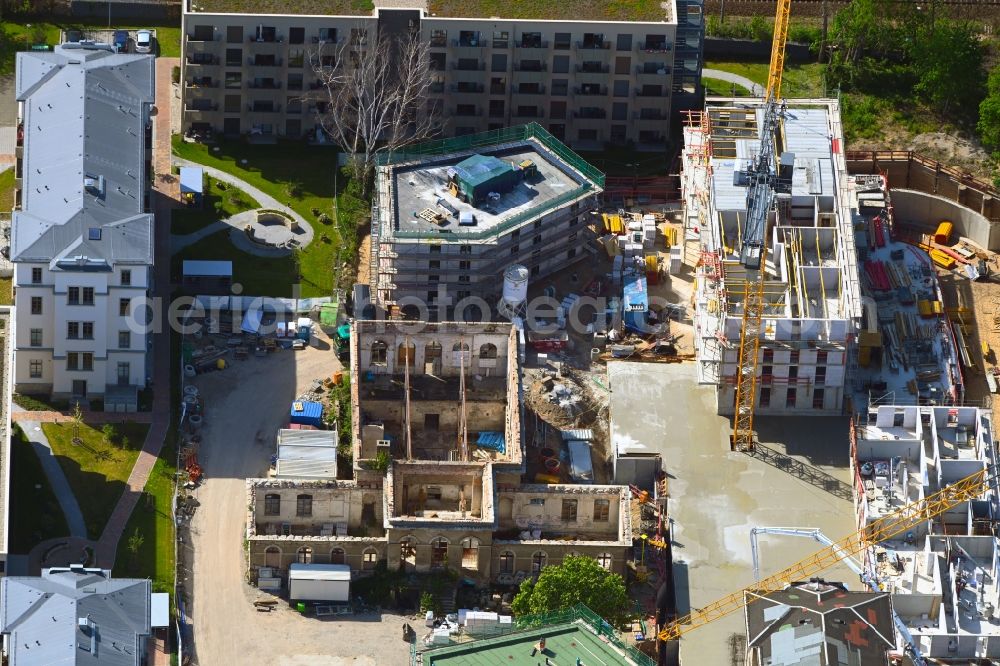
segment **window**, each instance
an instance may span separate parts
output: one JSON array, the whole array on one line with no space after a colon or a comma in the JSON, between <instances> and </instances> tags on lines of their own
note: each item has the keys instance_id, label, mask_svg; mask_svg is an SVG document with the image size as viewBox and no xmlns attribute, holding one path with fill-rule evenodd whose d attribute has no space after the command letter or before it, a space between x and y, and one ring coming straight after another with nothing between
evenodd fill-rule
<instances>
[{"instance_id":1,"label":"window","mask_svg":"<svg viewBox=\"0 0 1000 666\"><path fill-rule=\"evenodd\" d=\"M555 119L566 119L567 106L565 101L552 101L550 104L550 118Z\"/></svg>"},{"instance_id":2,"label":"window","mask_svg":"<svg viewBox=\"0 0 1000 666\"><path fill-rule=\"evenodd\" d=\"M795 388L788 388L786 394L786 407L795 407L796 403L796 394L797 392Z\"/></svg>"},{"instance_id":3,"label":"window","mask_svg":"<svg viewBox=\"0 0 1000 666\"><path fill-rule=\"evenodd\" d=\"M69 287L67 291L67 304L72 305L78 305L80 301L80 291L78 287Z\"/></svg>"},{"instance_id":4,"label":"window","mask_svg":"<svg viewBox=\"0 0 1000 666\"><path fill-rule=\"evenodd\" d=\"M429 247L429 252L433 254L440 254L441 252L441 246L439 245L433 245Z\"/></svg>"},{"instance_id":5,"label":"window","mask_svg":"<svg viewBox=\"0 0 1000 666\"><path fill-rule=\"evenodd\" d=\"M763 362L767 364L768 363L772 363L774 354L773 349L764 348L763 353Z\"/></svg>"},{"instance_id":6,"label":"window","mask_svg":"<svg viewBox=\"0 0 1000 666\"><path fill-rule=\"evenodd\" d=\"M79 358L79 354L75 352L69 352L67 355L67 370L78 370L80 361Z\"/></svg>"},{"instance_id":7,"label":"window","mask_svg":"<svg viewBox=\"0 0 1000 666\"><path fill-rule=\"evenodd\" d=\"M312 516L312 496L308 494L301 494L297 496L296 515L300 517L308 517Z\"/></svg>"},{"instance_id":8,"label":"window","mask_svg":"<svg viewBox=\"0 0 1000 666\"><path fill-rule=\"evenodd\" d=\"M416 540L412 537L404 537L400 542L400 557L403 568L407 570L411 570L415 567L416 559Z\"/></svg>"},{"instance_id":9,"label":"window","mask_svg":"<svg viewBox=\"0 0 1000 666\"><path fill-rule=\"evenodd\" d=\"M492 48L509 48L509 31L493 31Z\"/></svg>"},{"instance_id":10,"label":"window","mask_svg":"<svg viewBox=\"0 0 1000 666\"><path fill-rule=\"evenodd\" d=\"M373 549L366 549L363 554L362 566L363 570L371 571L375 569L378 561L378 552Z\"/></svg>"},{"instance_id":11,"label":"window","mask_svg":"<svg viewBox=\"0 0 1000 666\"><path fill-rule=\"evenodd\" d=\"M761 387L760 392L759 407L769 407L771 399L771 389L768 387Z\"/></svg>"},{"instance_id":12,"label":"window","mask_svg":"<svg viewBox=\"0 0 1000 666\"><path fill-rule=\"evenodd\" d=\"M264 514L270 516L275 516L280 515L280 509L281 499L279 494L273 493L265 495L265 507Z\"/></svg>"},{"instance_id":13,"label":"window","mask_svg":"<svg viewBox=\"0 0 1000 666\"><path fill-rule=\"evenodd\" d=\"M562 501L561 520L569 522L576 522L577 518L577 509L578 501L574 499L570 500L564 499Z\"/></svg>"},{"instance_id":14,"label":"window","mask_svg":"<svg viewBox=\"0 0 1000 666\"><path fill-rule=\"evenodd\" d=\"M448 540L443 537L438 537L431 541L431 568L443 568L447 567L448 557Z\"/></svg>"},{"instance_id":15,"label":"window","mask_svg":"<svg viewBox=\"0 0 1000 666\"><path fill-rule=\"evenodd\" d=\"M596 558L598 563L603 569L607 570L611 569L613 559L611 553L606 552L602 552Z\"/></svg>"},{"instance_id":16,"label":"window","mask_svg":"<svg viewBox=\"0 0 1000 666\"><path fill-rule=\"evenodd\" d=\"M628 97L629 93L629 80L615 80L613 86L613 95L616 97Z\"/></svg>"},{"instance_id":17,"label":"window","mask_svg":"<svg viewBox=\"0 0 1000 666\"><path fill-rule=\"evenodd\" d=\"M525 32L527 33L522 33L520 45L524 48L542 48L543 46L540 32Z\"/></svg>"},{"instance_id":18,"label":"window","mask_svg":"<svg viewBox=\"0 0 1000 666\"><path fill-rule=\"evenodd\" d=\"M92 340L94 337L93 322L82 322L82 339Z\"/></svg>"},{"instance_id":19,"label":"window","mask_svg":"<svg viewBox=\"0 0 1000 666\"><path fill-rule=\"evenodd\" d=\"M630 75L630 68L631 58L626 56L627 57L616 57L615 62L615 75Z\"/></svg>"},{"instance_id":20,"label":"window","mask_svg":"<svg viewBox=\"0 0 1000 666\"><path fill-rule=\"evenodd\" d=\"M469 283L471 280L469 275L459 275L458 278L458 282L461 283Z\"/></svg>"},{"instance_id":21,"label":"window","mask_svg":"<svg viewBox=\"0 0 1000 666\"><path fill-rule=\"evenodd\" d=\"M825 384L827 366L817 366L815 369L815 385L821 385Z\"/></svg>"},{"instance_id":22,"label":"window","mask_svg":"<svg viewBox=\"0 0 1000 666\"><path fill-rule=\"evenodd\" d=\"M568 92L568 79L553 79L551 82L551 94L554 96L566 96Z\"/></svg>"},{"instance_id":23,"label":"window","mask_svg":"<svg viewBox=\"0 0 1000 666\"><path fill-rule=\"evenodd\" d=\"M41 284L42 280L42 269L38 267L33 267L31 274L31 284Z\"/></svg>"},{"instance_id":24,"label":"window","mask_svg":"<svg viewBox=\"0 0 1000 666\"><path fill-rule=\"evenodd\" d=\"M119 331L118 338L118 345L119 349L129 349L131 346L131 332L126 330L124 331Z\"/></svg>"},{"instance_id":25,"label":"window","mask_svg":"<svg viewBox=\"0 0 1000 666\"><path fill-rule=\"evenodd\" d=\"M131 277L132 277L132 273L130 269L122 269L120 275L120 284L123 286L131 286L132 282Z\"/></svg>"},{"instance_id":26,"label":"window","mask_svg":"<svg viewBox=\"0 0 1000 666\"><path fill-rule=\"evenodd\" d=\"M313 548L305 546L298 549L296 557L297 562L303 564L308 564L312 563L313 559Z\"/></svg>"},{"instance_id":27,"label":"window","mask_svg":"<svg viewBox=\"0 0 1000 666\"><path fill-rule=\"evenodd\" d=\"M536 551L532 556L531 573L536 574L540 572L547 564L547 554L543 551Z\"/></svg>"},{"instance_id":28,"label":"window","mask_svg":"<svg viewBox=\"0 0 1000 666\"><path fill-rule=\"evenodd\" d=\"M628 119L628 103L616 102L612 104L612 120L623 121Z\"/></svg>"},{"instance_id":29,"label":"window","mask_svg":"<svg viewBox=\"0 0 1000 666\"><path fill-rule=\"evenodd\" d=\"M84 287L82 290L82 301L83 305L94 305L94 288L90 287Z\"/></svg>"},{"instance_id":30,"label":"window","mask_svg":"<svg viewBox=\"0 0 1000 666\"><path fill-rule=\"evenodd\" d=\"M361 28L352 28L350 38L352 45L363 46L367 44L367 29Z\"/></svg>"},{"instance_id":31,"label":"window","mask_svg":"<svg viewBox=\"0 0 1000 666\"><path fill-rule=\"evenodd\" d=\"M798 350L795 350L790 352L790 363L795 364L799 362L799 358L800 354Z\"/></svg>"},{"instance_id":32,"label":"window","mask_svg":"<svg viewBox=\"0 0 1000 666\"><path fill-rule=\"evenodd\" d=\"M554 38L553 48L559 50L568 50L571 46L571 33L555 33Z\"/></svg>"},{"instance_id":33,"label":"window","mask_svg":"<svg viewBox=\"0 0 1000 666\"><path fill-rule=\"evenodd\" d=\"M492 54L491 59L491 71L495 72L506 71L507 69L507 54L503 53L499 54Z\"/></svg>"},{"instance_id":34,"label":"window","mask_svg":"<svg viewBox=\"0 0 1000 666\"><path fill-rule=\"evenodd\" d=\"M533 244L536 245L540 245L542 242L542 237L541 235L537 235L533 237Z\"/></svg>"},{"instance_id":35,"label":"window","mask_svg":"<svg viewBox=\"0 0 1000 666\"><path fill-rule=\"evenodd\" d=\"M609 516L610 500L606 499L596 499L594 503L593 522L608 522Z\"/></svg>"},{"instance_id":36,"label":"window","mask_svg":"<svg viewBox=\"0 0 1000 666\"><path fill-rule=\"evenodd\" d=\"M464 260L459 262L459 270L467 271L470 270L471 266L471 262L467 260Z\"/></svg>"},{"instance_id":37,"label":"window","mask_svg":"<svg viewBox=\"0 0 1000 666\"><path fill-rule=\"evenodd\" d=\"M41 347L43 343L43 329L37 328L31 328L30 331L30 346L35 347Z\"/></svg>"},{"instance_id":38,"label":"window","mask_svg":"<svg viewBox=\"0 0 1000 666\"><path fill-rule=\"evenodd\" d=\"M30 378L42 378L42 361L36 359L29 361L29 374Z\"/></svg>"},{"instance_id":39,"label":"window","mask_svg":"<svg viewBox=\"0 0 1000 666\"><path fill-rule=\"evenodd\" d=\"M330 564L346 564L346 553L344 549L340 548L332 548L330 556Z\"/></svg>"},{"instance_id":40,"label":"window","mask_svg":"<svg viewBox=\"0 0 1000 666\"><path fill-rule=\"evenodd\" d=\"M443 47L447 46L447 31L445 30L436 29L431 31L430 40L430 45L433 47Z\"/></svg>"},{"instance_id":41,"label":"window","mask_svg":"<svg viewBox=\"0 0 1000 666\"><path fill-rule=\"evenodd\" d=\"M240 67L243 65L242 52L242 48L226 48L226 66L233 67Z\"/></svg>"},{"instance_id":42,"label":"window","mask_svg":"<svg viewBox=\"0 0 1000 666\"><path fill-rule=\"evenodd\" d=\"M632 48L632 34L617 34L617 40L616 47L618 51L630 51Z\"/></svg>"},{"instance_id":43,"label":"window","mask_svg":"<svg viewBox=\"0 0 1000 666\"><path fill-rule=\"evenodd\" d=\"M519 245L516 244L511 247L510 255L514 255L518 254L519 250Z\"/></svg>"},{"instance_id":44,"label":"window","mask_svg":"<svg viewBox=\"0 0 1000 666\"><path fill-rule=\"evenodd\" d=\"M462 555L461 568L474 571L479 569L479 550L480 540L474 537L467 537L461 541L462 549Z\"/></svg>"},{"instance_id":45,"label":"window","mask_svg":"<svg viewBox=\"0 0 1000 666\"><path fill-rule=\"evenodd\" d=\"M243 26L227 26L227 43L243 43Z\"/></svg>"},{"instance_id":46,"label":"window","mask_svg":"<svg viewBox=\"0 0 1000 666\"><path fill-rule=\"evenodd\" d=\"M823 409L825 400L825 389L819 388L814 390L812 407L815 409Z\"/></svg>"},{"instance_id":47,"label":"window","mask_svg":"<svg viewBox=\"0 0 1000 666\"><path fill-rule=\"evenodd\" d=\"M289 44L304 44L305 31L304 27L289 27Z\"/></svg>"},{"instance_id":48,"label":"window","mask_svg":"<svg viewBox=\"0 0 1000 666\"><path fill-rule=\"evenodd\" d=\"M429 269L439 269L440 267L440 260L430 260L429 263Z\"/></svg>"},{"instance_id":49,"label":"window","mask_svg":"<svg viewBox=\"0 0 1000 666\"><path fill-rule=\"evenodd\" d=\"M130 299L126 298L121 298L119 301L119 316L128 316L129 312Z\"/></svg>"},{"instance_id":50,"label":"window","mask_svg":"<svg viewBox=\"0 0 1000 666\"><path fill-rule=\"evenodd\" d=\"M80 335L80 329L79 322L74 322L70 321L72 322L67 322L67 335L68 339L79 339Z\"/></svg>"},{"instance_id":51,"label":"window","mask_svg":"<svg viewBox=\"0 0 1000 666\"><path fill-rule=\"evenodd\" d=\"M31 299L31 314L36 315L42 314L42 298L34 295Z\"/></svg>"},{"instance_id":52,"label":"window","mask_svg":"<svg viewBox=\"0 0 1000 666\"><path fill-rule=\"evenodd\" d=\"M788 376L789 380L794 380L798 378L798 366L788 366Z\"/></svg>"},{"instance_id":53,"label":"window","mask_svg":"<svg viewBox=\"0 0 1000 666\"><path fill-rule=\"evenodd\" d=\"M227 113L239 113L241 110L241 95L224 95L224 111ZM226 121L232 120L237 122L237 126L233 131L239 133L238 122L239 119L226 119Z\"/></svg>"},{"instance_id":54,"label":"window","mask_svg":"<svg viewBox=\"0 0 1000 666\"><path fill-rule=\"evenodd\" d=\"M85 371L89 371L93 370L93 353L81 353L82 361L82 369Z\"/></svg>"},{"instance_id":55,"label":"window","mask_svg":"<svg viewBox=\"0 0 1000 666\"><path fill-rule=\"evenodd\" d=\"M490 343L486 343L481 346L479 351L479 355L481 359L496 359L498 356L498 351L496 346Z\"/></svg>"},{"instance_id":56,"label":"window","mask_svg":"<svg viewBox=\"0 0 1000 666\"><path fill-rule=\"evenodd\" d=\"M513 552L509 551L502 551L499 557L499 574L513 574L515 565L515 557Z\"/></svg>"},{"instance_id":57,"label":"window","mask_svg":"<svg viewBox=\"0 0 1000 666\"><path fill-rule=\"evenodd\" d=\"M553 73L568 73L569 69L569 56L558 55L553 58Z\"/></svg>"},{"instance_id":58,"label":"window","mask_svg":"<svg viewBox=\"0 0 1000 666\"><path fill-rule=\"evenodd\" d=\"M571 259L575 257L576 255L576 248L571 248L567 250L567 254L566 255L567 259Z\"/></svg>"},{"instance_id":59,"label":"window","mask_svg":"<svg viewBox=\"0 0 1000 666\"><path fill-rule=\"evenodd\" d=\"M242 88L242 76L241 72L233 72L227 71L225 74L224 87L228 89L238 89ZM231 107L227 106L226 108L227 112Z\"/></svg>"}]
</instances>

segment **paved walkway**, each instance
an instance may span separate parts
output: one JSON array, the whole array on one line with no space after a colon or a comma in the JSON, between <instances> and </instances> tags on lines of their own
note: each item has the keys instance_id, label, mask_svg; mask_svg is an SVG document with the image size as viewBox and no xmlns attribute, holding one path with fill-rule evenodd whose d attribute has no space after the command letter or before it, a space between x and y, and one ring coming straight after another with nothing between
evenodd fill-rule
<instances>
[{"instance_id":1,"label":"paved walkway","mask_svg":"<svg viewBox=\"0 0 1000 666\"><path fill-rule=\"evenodd\" d=\"M203 168L206 174L218 180L234 185L253 197L263 208L279 210L292 218L305 229L313 230L311 224L293 210L276 199L260 190L234 175L216 168L204 165L185 159L174 157L173 164L179 166L190 166Z\"/></svg>"},{"instance_id":2,"label":"paved walkway","mask_svg":"<svg viewBox=\"0 0 1000 666\"><path fill-rule=\"evenodd\" d=\"M97 412L83 411L82 416L83 422L89 425L102 425L108 423L132 422L137 423L152 423L153 415L148 412L119 413L111 412ZM60 423L72 422L74 418L72 414L56 411L27 411L15 405L12 411L11 417L13 422L23 424L27 422Z\"/></svg>"},{"instance_id":3,"label":"paved walkway","mask_svg":"<svg viewBox=\"0 0 1000 666\"><path fill-rule=\"evenodd\" d=\"M764 87L756 83L749 78L726 71L706 68L702 70L702 77L721 80L735 84L749 91L754 96L762 96L764 91Z\"/></svg>"},{"instance_id":4,"label":"paved walkway","mask_svg":"<svg viewBox=\"0 0 1000 666\"><path fill-rule=\"evenodd\" d=\"M85 522L79 505L71 487L38 421L17 419L22 430L30 442L34 451L38 458L65 517L71 536L86 539L87 535ZM12 417L16 417L25 413L16 405L11 405Z\"/></svg>"}]
</instances>

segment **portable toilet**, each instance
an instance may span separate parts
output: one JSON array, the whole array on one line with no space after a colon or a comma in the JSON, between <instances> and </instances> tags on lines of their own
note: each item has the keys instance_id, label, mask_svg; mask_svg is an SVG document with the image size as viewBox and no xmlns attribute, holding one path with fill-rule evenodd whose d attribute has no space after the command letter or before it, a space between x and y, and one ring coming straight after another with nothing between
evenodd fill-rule
<instances>
[{"instance_id":1,"label":"portable toilet","mask_svg":"<svg viewBox=\"0 0 1000 666\"><path fill-rule=\"evenodd\" d=\"M312 320L307 317L302 317L298 319L296 329L297 329L297 333L296 337L308 343L312 333Z\"/></svg>"}]
</instances>

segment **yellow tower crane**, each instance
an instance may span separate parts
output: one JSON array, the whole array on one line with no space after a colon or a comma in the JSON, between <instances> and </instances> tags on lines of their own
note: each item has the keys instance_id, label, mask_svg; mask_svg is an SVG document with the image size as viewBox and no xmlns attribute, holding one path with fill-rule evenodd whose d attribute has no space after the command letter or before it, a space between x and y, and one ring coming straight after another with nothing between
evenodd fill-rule
<instances>
[{"instance_id":1,"label":"yellow tower crane","mask_svg":"<svg viewBox=\"0 0 1000 666\"><path fill-rule=\"evenodd\" d=\"M661 641L676 640L685 633L742 609L747 605L745 593L752 592L760 595L784 589L792 582L808 580L848 557L856 556L871 546L898 536L962 503L983 496L994 479L992 470L983 469L933 494L904 506L894 512L874 521L858 532L850 535L783 570L665 625L657 636Z\"/></svg>"},{"instance_id":2,"label":"yellow tower crane","mask_svg":"<svg viewBox=\"0 0 1000 666\"><path fill-rule=\"evenodd\" d=\"M790 16L790 0L778 0L769 72L765 98L765 110L759 152L748 171L747 209L742 237L743 245L740 249L740 260L747 271L743 294L743 308L736 382L733 429L731 449L741 451L751 451L756 443L753 426L756 398L756 376L765 302L764 293L764 273L766 265L766 234L767 220L774 201L774 184L776 172L775 136L778 120L778 105L781 95L781 83Z\"/></svg>"}]
</instances>

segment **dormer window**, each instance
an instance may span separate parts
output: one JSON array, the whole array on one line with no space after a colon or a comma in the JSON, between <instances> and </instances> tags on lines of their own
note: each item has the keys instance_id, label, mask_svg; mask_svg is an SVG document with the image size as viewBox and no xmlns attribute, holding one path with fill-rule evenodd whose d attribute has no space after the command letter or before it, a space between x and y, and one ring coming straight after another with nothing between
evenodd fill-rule
<instances>
[{"instance_id":1,"label":"dormer window","mask_svg":"<svg viewBox=\"0 0 1000 666\"><path fill-rule=\"evenodd\" d=\"M101 240L101 231L102 231L100 227L92 227L88 229L88 240L95 241Z\"/></svg>"}]
</instances>

